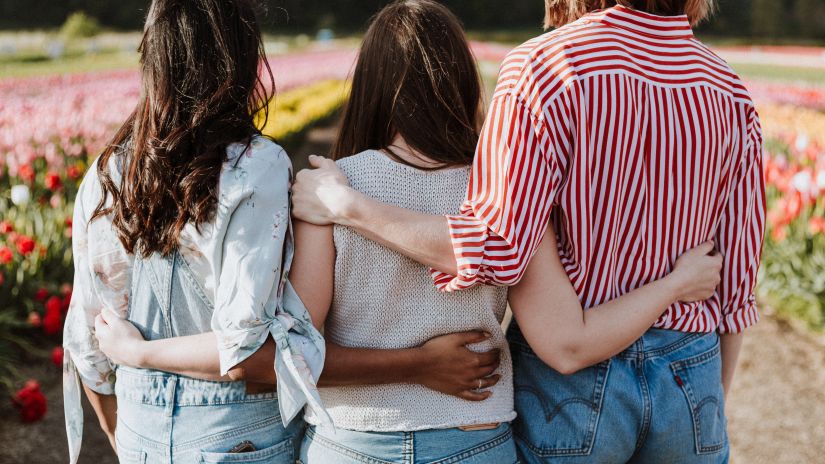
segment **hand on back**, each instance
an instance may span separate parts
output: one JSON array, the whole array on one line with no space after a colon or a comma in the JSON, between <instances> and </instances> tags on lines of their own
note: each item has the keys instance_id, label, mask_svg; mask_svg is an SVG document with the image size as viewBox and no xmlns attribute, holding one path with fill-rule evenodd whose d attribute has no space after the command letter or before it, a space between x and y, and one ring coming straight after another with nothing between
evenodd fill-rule
<instances>
[{"instance_id":1,"label":"hand on back","mask_svg":"<svg viewBox=\"0 0 825 464\"><path fill-rule=\"evenodd\" d=\"M298 173L291 189L293 206L292 213L294 217L303 221L318 225L327 225L337 222L336 219L342 216L349 187L349 182L346 176L338 167L334 161L320 156L312 155L309 159L310 164L314 169L304 169Z\"/></svg>"},{"instance_id":2,"label":"hand on back","mask_svg":"<svg viewBox=\"0 0 825 464\"><path fill-rule=\"evenodd\" d=\"M416 382L434 390L470 401L483 401L491 396L492 392L483 390L493 386L499 381L501 376L493 373L498 369L500 361L500 350L497 349L479 353L471 350L466 346L486 341L490 335L480 331L471 331L444 335L433 338L420 347L424 359L423 368L416 376Z\"/></svg>"},{"instance_id":3,"label":"hand on back","mask_svg":"<svg viewBox=\"0 0 825 464\"><path fill-rule=\"evenodd\" d=\"M713 296L721 280L721 272L723 264L723 256L717 251L712 241L707 241L687 251L678 258L669 277L675 281L677 301L689 302L705 300Z\"/></svg>"}]
</instances>

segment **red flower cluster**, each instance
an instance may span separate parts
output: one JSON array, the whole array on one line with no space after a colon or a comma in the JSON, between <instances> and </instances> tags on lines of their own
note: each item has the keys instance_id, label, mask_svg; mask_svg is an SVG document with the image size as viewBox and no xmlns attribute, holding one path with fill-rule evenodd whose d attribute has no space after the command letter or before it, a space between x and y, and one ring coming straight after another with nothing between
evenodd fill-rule
<instances>
[{"instance_id":1,"label":"red flower cluster","mask_svg":"<svg viewBox=\"0 0 825 464\"><path fill-rule=\"evenodd\" d=\"M20 417L23 422L28 423L39 421L44 417L47 411L47 406L46 399L40 389L40 384L35 380L29 380L22 389L17 392L12 399L13 406L19 410Z\"/></svg>"},{"instance_id":2,"label":"red flower cluster","mask_svg":"<svg viewBox=\"0 0 825 464\"><path fill-rule=\"evenodd\" d=\"M45 304L46 309L45 316L43 319L43 329L46 334L53 335L59 333L62 328L62 316L63 300L57 296L52 296Z\"/></svg>"}]
</instances>

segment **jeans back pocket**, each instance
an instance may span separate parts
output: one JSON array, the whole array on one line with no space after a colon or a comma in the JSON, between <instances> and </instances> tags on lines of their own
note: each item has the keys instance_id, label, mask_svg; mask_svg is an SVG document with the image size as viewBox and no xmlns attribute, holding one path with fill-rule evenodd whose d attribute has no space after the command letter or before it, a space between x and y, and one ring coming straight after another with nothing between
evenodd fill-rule
<instances>
[{"instance_id":1,"label":"jeans back pocket","mask_svg":"<svg viewBox=\"0 0 825 464\"><path fill-rule=\"evenodd\" d=\"M222 453L201 451L201 463L235 463L258 464L284 464L293 463L295 459L294 456L295 447L292 439L288 439L277 444L257 451L237 453Z\"/></svg>"},{"instance_id":2,"label":"jeans back pocket","mask_svg":"<svg viewBox=\"0 0 825 464\"><path fill-rule=\"evenodd\" d=\"M518 416L514 424L516 438L532 452L541 457L562 456L586 456L592 452L599 420L610 363L606 361L570 375L563 375L541 361L529 347L519 343L512 343L515 393L515 405Z\"/></svg>"},{"instance_id":3,"label":"jeans back pocket","mask_svg":"<svg viewBox=\"0 0 825 464\"><path fill-rule=\"evenodd\" d=\"M671 367L675 380L684 393L692 415L696 453L701 455L716 453L724 449L727 443L726 422L724 411L724 396L721 379L721 365L720 346L718 341L712 348L700 354L685 359L672 362Z\"/></svg>"}]
</instances>

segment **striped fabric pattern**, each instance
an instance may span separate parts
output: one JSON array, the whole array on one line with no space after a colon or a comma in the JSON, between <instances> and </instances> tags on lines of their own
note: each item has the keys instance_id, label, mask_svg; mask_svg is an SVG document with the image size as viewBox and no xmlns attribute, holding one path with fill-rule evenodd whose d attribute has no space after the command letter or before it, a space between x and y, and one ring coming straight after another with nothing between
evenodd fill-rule
<instances>
[{"instance_id":1,"label":"striped fabric pattern","mask_svg":"<svg viewBox=\"0 0 825 464\"><path fill-rule=\"evenodd\" d=\"M548 221L554 222L562 262L585 308L593 307L666 275L681 253L711 238L724 256L723 280L715 296L703 302L674 304L660 318L654 327L690 332L736 333L758 321L754 291L765 227L765 194L762 167L762 137L757 113L745 87L728 65L694 37L686 16L660 17L619 6L594 13L514 49L504 61L477 151L467 196L460 215L448 217L459 273L458 277L432 271L438 289L454 292L477 284L516 285L543 235Z\"/></svg>"}]
</instances>

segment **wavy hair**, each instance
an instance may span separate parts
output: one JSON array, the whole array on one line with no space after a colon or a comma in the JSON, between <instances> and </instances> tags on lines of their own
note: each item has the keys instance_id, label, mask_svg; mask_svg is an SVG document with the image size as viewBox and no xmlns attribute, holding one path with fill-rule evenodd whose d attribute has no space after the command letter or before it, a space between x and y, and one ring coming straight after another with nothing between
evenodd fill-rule
<instances>
[{"instance_id":1,"label":"wavy hair","mask_svg":"<svg viewBox=\"0 0 825 464\"><path fill-rule=\"evenodd\" d=\"M140 46L141 95L136 107L103 152L96 166L104 194L94 213L93 219L110 215L118 238L129 253L146 256L156 253L168 255L177 248L181 232L189 222L199 228L213 219L217 204L218 184L228 145L236 142L247 143L259 132L254 118L260 111L266 119L268 103L274 90L274 79L265 56L258 20L258 4L253 0L154 0L149 9ZM112 179L108 164L114 160L121 166L122 178L118 186Z\"/></svg>"},{"instance_id":2,"label":"wavy hair","mask_svg":"<svg viewBox=\"0 0 825 464\"><path fill-rule=\"evenodd\" d=\"M693 25L699 24L706 19L713 13L715 6L715 0L545 0L546 12L544 28L559 27L576 20L590 12L615 6L620 5L657 15L670 16L685 14Z\"/></svg>"}]
</instances>

